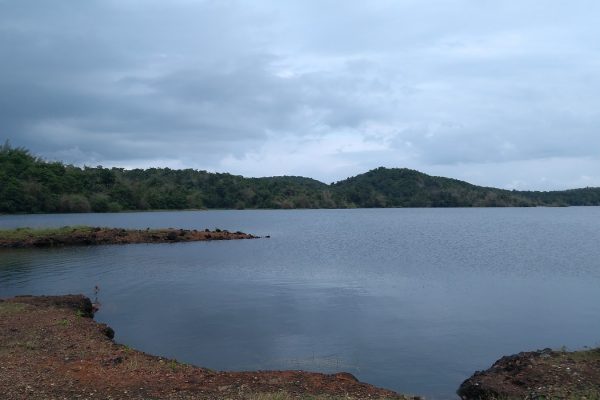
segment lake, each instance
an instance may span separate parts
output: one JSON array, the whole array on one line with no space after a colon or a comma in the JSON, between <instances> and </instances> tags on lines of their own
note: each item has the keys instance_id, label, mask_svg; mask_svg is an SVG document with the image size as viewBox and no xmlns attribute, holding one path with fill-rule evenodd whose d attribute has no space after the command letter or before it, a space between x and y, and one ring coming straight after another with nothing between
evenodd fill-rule
<instances>
[{"instance_id":1,"label":"lake","mask_svg":"<svg viewBox=\"0 0 600 400\"><path fill-rule=\"evenodd\" d=\"M253 240L0 251L0 297L22 294L53 294L82 293L93 298L95 285L99 285L102 308L95 318L115 328L117 341L147 352L215 369L238 370L271 369L303 369L327 372L348 371L361 380L401 392L425 395L431 399L453 399L460 383L478 369L485 369L503 355L547 347L577 349L600 344L600 207L571 208L294 210L154 212L140 213L0 216L0 228L23 226L57 226L82 224L130 228L163 227L238 230L272 238Z\"/></svg>"}]
</instances>

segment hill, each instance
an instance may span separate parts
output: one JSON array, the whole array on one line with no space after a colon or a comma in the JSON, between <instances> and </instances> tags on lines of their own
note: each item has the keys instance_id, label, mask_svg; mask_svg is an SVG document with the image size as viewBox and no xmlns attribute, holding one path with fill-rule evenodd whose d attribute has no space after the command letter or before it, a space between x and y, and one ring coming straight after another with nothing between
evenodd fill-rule
<instances>
[{"instance_id":1,"label":"hill","mask_svg":"<svg viewBox=\"0 0 600 400\"><path fill-rule=\"evenodd\" d=\"M600 205L600 188L591 188L546 192L512 191L478 186L454 179L430 176L414 170L378 168L357 176L329 185L310 178L289 176L258 178L250 178L224 173L214 173L190 169L178 170L159 168L125 170L121 168L79 167L58 162L48 162L21 148L13 148L7 144L0 148L0 213L106 212L128 210L175 209L257 209L387 207L478 207Z\"/></svg>"},{"instance_id":2,"label":"hill","mask_svg":"<svg viewBox=\"0 0 600 400\"><path fill-rule=\"evenodd\" d=\"M396 169L378 168L334 184L334 188L341 196L352 204L363 207L492 207L515 206L533 206L541 204L541 200L532 199L520 193L504 190L477 186L454 179L430 176L414 170L406 169Z\"/></svg>"}]
</instances>

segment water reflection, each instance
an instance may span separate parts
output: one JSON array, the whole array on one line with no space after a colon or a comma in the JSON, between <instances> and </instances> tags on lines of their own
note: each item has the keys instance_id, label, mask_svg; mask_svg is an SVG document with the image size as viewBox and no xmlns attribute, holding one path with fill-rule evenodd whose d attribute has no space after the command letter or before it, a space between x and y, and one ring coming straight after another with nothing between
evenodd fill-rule
<instances>
[{"instance_id":1,"label":"water reflection","mask_svg":"<svg viewBox=\"0 0 600 400\"><path fill-rule=\"evenodd\" d=\"M401 391L423 394L431 398L451 398L459 383L477 369L484 369L503 354L544 347L599 345L596 333L600 328L600 262L598 208L562 209L251 211L61 215L0 217L0 226L88 224L143 228L173 226L188 228L219 227L273 237L263 240L6 251L0 252L0 295L83 293L93 298L95 285L99 285L102 308L96 318L115 327L116 339L142 350L217 369L309 369L330 372L346 370L371 383Z\"/></svg>"}]
</instances>

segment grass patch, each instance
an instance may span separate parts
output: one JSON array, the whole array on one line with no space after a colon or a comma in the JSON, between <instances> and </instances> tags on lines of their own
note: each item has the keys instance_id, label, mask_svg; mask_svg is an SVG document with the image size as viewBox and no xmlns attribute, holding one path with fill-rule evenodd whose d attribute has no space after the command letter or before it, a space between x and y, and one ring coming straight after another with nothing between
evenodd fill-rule
<instances>
[{"instance_id":1,"label":"grass patch","mask_svg":"<svg viewBox=\"0 0 600 400\"><path fill-rule=\"evenodd\" d=\"M177 360L171 360L168 364L169 368L174 371L178 368L180 364L179 363Z\"/></svg>"},{"instance_id":2,"label":"grass patch","mask_svg":"<svg viewBox=\"0 0 600 400\"><path fill-rule=\"evenodd\" d=\"M320 395L306 395L290 394L286 392L278 392L274 393L261 393L251 394L244 398L247 400L358 400L360 399L355 397L349 396L342 396ZM375 398L373 399L386 400L392 400L388 398Z\"/></svg>"},{"instance_id":3,"label":"grass patch","mask_svg":"<svg viewBox=\"0 0 600 400\"><path fill-rule=\"evenodd\" d=\"M19 303L5 302L0 302L0 315L4 315L2 316L20 313L24 311L27 307L27 305Z\"/></svg>"},{"instance_id":4,"label":"grass patch","mask_svg":"<svg viewBox=\"0 0 600 400\"><path fill-rule=\"evenodd\" d=\"M564 354L565 357L572 359L575 361L600 361L600 348L596 348L594 349L586 350L570 352Z\"/></svg>"},{"instance_id":5,"label":"grass patch","mask_svg":"<svg viewBox=\"0 0 600 400\"><path fill-rule=\"evenodd\" d=\"M11 229L4 229L0 230L0 240L8 240L15 241L31 239L51 238L81 233L82 234L87 234L92 231L93 227L81 225L83 226L66 226L58 228L34 228L26 227Z\"/></svg>"}]
</instances>

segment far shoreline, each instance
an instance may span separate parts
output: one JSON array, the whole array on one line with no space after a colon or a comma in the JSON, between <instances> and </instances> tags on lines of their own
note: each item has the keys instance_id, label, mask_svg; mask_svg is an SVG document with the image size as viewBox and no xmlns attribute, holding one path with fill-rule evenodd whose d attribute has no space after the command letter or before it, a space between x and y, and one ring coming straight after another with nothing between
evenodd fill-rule
<instances>
[{"instance_id":1,"label":"far shoreline","mask_svg":"<svg viewBox=\"0 0 600 400\"><path fill-rule=\"evenodd\" d=\"M598 208L600 205L536 205L532 206L458 206L440 207L436 206L428 207L424 206L420 207L357 207L335 208L246 208L242 209L230 208L213 208L191 209L160 209L138 210L125 210L101 212L96 211L82 212L50 212L28 213L0 213L0 217L9 216L28 216L51 215L61 215L65 216L74 215L100 215L123 214L156 213L183 212L203 212L226 211L244 212L247 211L335 211L358 210L452 210L461 209L470 210L493 209L563 209L586 208Z\"/></svg>"}]
</instances>

